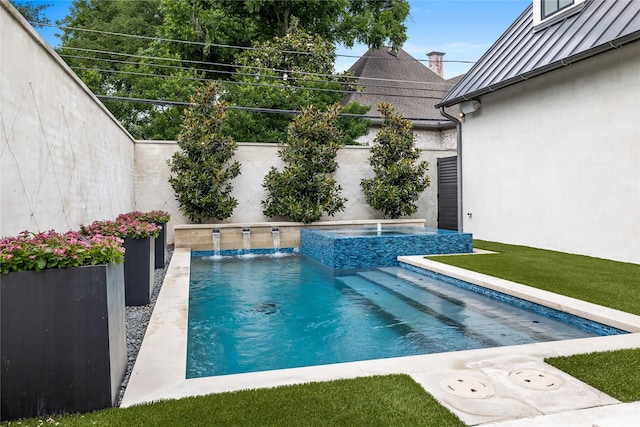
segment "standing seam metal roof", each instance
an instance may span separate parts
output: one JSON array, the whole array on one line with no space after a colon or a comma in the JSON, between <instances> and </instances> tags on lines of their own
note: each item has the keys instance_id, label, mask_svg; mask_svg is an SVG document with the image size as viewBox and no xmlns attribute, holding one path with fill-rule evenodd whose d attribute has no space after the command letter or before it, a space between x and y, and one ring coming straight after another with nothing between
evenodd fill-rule
<instances>
[{"instance_id":1,"label":"standing seam metal roof","mask_svg":"<svg viewBox=\"0 0 640 427\"><path fill-rule=\"evenodd\" d=\"M543 29L534 32L533 23L533 6L529 6L436 107L451 106L481 95L603 52L640 39L640 1L626 0L588 0L581 11Z\"/></svg>"}]
</instances>

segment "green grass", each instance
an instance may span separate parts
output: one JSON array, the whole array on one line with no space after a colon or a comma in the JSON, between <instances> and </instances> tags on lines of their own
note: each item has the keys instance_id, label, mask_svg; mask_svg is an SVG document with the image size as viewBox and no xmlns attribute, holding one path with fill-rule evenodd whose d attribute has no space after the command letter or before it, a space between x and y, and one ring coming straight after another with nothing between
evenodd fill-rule
<instances>
[{"instance_id":1,"label":"green grass","mask_svg":"<svg viewBox=\"0 0 640 427\"><path fill-rule=\"evenodd\" d=\"M570 356L545 359L546 362L615 398L624 402L640 401L640 395L640 355L640 348Z\"/></svg>"},{"instance_id":2,"label":"green grass","mask_svg":"<svg viewBox=\"0 0 640 427\"><path fill-rule=\"evenodd\" d=\"M441 405L406 374L381 376L279 387L270 389L251 390L164 401L127 408L114 408L81 415L53 417L60 426L128 426L336 426L466 426L463 422ZM22 420L20 427L51 425L41 419ZM17 420L9 425L18 425Z\"/></svg>"},{"instance_id":3,"label":"green grass","mask_svg":"<svg viewBox=\"0 0 640 427\"><path fill-rule=\"evenodd\" d=\"M640 315L640 265L526 247L476 240L473 247L498 252L493 254L466 256L449 256L427 257L433 260L527 285L634 314Z\"/></svg>"}]
</instances>

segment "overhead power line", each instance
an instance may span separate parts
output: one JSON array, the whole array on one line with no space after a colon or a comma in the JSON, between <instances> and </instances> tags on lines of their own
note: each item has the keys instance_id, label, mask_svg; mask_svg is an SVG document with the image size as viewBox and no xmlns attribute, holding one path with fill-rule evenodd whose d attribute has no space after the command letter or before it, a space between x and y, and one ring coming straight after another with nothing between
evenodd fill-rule
<instances>
[{"instance_id":1,"label":"overhead power line","mask_svg":"<svg viewBox=\"0 0 640 427\"><path fill-rule=\"evenodd\" d=\"M99 99L107 101L118 101L139 103L159 105L184 106L195 106L199 104L188 102L152 99L123 97L102 95L96 95ZM231 106L227 106L227 110L240 111L245 111L261 113L286 114L300 114L302 110L275 109L271 108ZM372 120L381 119L381 116L340 113L339 117L354 118ZM449 122L445 119L423 118L417 118L405 117L405 119L412 121L429 121L438 123Z\"/></svg>"},{"instance_id":2,"label":"overhead power line","mask_svg":"<svg viewBox=\"0 0 640 427\"><path fill-rule=\"evenodd\" d=\"M273 87L273 85L259 83L243 82L228 80L222 80L185 76L166 75L151 73L144 73L120 70L112 70L92 68L71 66L73 70L94 71L104 73L119 74L134 75L146 77L154 77L195 81L208 82L213 81L226 84L255 86L260 87ZM303 90L349 94L358 92L346 90L321 88L312 88L296 86L290 86L293 88Z\"/></svg>"},{"instance_id":3,"label":"overhead power line","mask_svg":"<svg viewBox=\"0 0 640 427\"><path fill-rule=\"evenodd\" d=\"M284 77L273 75L263 75L251 73L245 73L238 71L215 70L200 68L192 68L173 65L146 63L142 63L131 61L118 60L105 58L61 54L60 56L64 58L70 58L91 61L97 61L127 65L142 65L154 68L172 69L177 70L216 74L238 75L242 76L271 79L276 80L280 80ZM293 81L302 81L311 83L340 84L353 84L363 86L367 88L371 87L393 89L407 89L407 86L395 86L374 84L370 83L364 84L358 84L357 82L347 83L336 80L324 80L314 79L312 80L300 79L296 77L297 71L291 71L281 70L283 74L293 74L289 79ZM411 90L447 93L447 90L412 86ZM413 84L423 84L420 82L410 82Z\"/></svg>"},{"instance_id":4,"label":"overhead power line","mask_svg":"<svg viewBox=\"0 0 640 427\"><path fill-rule=\"evenodd\" d=\"M197 45L209 47L215 47L242 50L260 51L264 48L249 46L229 45L216 43L182 40L165 38L113 32L100 30L90 29L78 27L65 26L43 22L35 22L31 25L36 25L56 28L64 30L81 31L89 32L98 34L136 38L147 40L186 44L191 45ZM275 49L276 52L293 54L308 55L313 55L315 53L303 51L281 50ZM442 60L442 62L475 64L475 61L449 60ZM396 60L404 60L396 57L391 58L385 57L368 57L371 59ZM345 54L338 54L335 56L351 58L359 58L362 56ZM413 60L421 62L428 62L428 59L419 59L414 58L405 60Z\"/></svg>"},{"instance_id":5,"label":"overhead power line","mask_svg":"<svg viewBox=\"0 0 640 427\"><path fill-rule=\"evenodd\" d=\"M224 63L171 58L146 55L129 54L109 51L63 46L59 47L66 50L72 50L110 55L129 57L144 59L148 59L205 65L235 68L243 68L259 70L268 70L278 72L288 72L288 70L274 68ZM450 83L427 82L421 81L383 78L343 75L338 75L342 79L346 79L362 81L378 81L394 83L425 84L441 86L453 86L456 84ZM336 74L317 73L301 71L296 71L297 74L325 77L335 77ZM87 58L94 59L92 56Z\"/></svg>"},{"instance_id":6,"label":"overhead power line","mask_svg":"<svg viewBox=\"0 0 640 427\"><path fill-rule=\"evenodd\" d=\"M225 84L241 85L245 85L261 87L273 87L273 85L258 83L244 82L240 82L229 80L222 80L183 76L177 76L148 73L143 73L118 70L110 70L71 66L75 70L92 71L115 74L137 75L138 76L149 77L170 78L184 80L207 82L213 81ZM300 86L286 86L290 89L349 94L360 94L361 92L346 90L308 87ZM380 93L366 92L366 95L409 98L420 99L428 99L441 100L443 97L411 95L395 93ZM414 91L414 88L400 88L409 91Z\"/></svg>"}]
</instances>

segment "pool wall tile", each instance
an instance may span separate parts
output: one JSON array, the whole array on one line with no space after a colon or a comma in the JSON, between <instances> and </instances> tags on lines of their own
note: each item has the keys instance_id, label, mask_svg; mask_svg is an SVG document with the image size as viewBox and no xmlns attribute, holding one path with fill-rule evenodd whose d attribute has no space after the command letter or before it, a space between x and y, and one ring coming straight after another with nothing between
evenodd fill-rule
<instances>
[{"instance_id":1,"label":"pool wall tile","mask_svg":"<svg viewBox=\"0 0 640 427\"><path fill-rule=\"evenodd\" d=\"M468 233L461 233L443 230L435 230L431 233L400 234L386 235L363 235L349 236L325 230L312 230L302 229L300 233L300 252L332 268L342 269L366 268L398 265L397 257L405 255L431 255L438 254L471 253L473 249L472 235Z\"/></svg>"}]
</instances>

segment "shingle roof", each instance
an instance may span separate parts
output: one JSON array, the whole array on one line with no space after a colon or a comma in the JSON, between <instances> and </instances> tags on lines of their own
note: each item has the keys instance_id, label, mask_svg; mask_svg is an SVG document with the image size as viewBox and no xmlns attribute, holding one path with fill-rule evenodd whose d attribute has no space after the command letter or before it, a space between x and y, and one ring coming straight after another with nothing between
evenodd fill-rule
<instances>
[{"instance_id":1,"label":"shingle roof","mask_svg":"<svg viewBox=\"0 0 640 427\"><path fill-rule=\"evenodd\" d=\"M376 50L370 49L349 69L355 76L360 77L358 84L364 88L362 92L348 95L343 100L344 104L355 101L372 107L367 115L379 115L376 105L380 101L386 101L393 104L395 108L407 118L412 120L415 125L425 125L440 126L451 123L442 117L434 106L453 85L435 73L422 63L400 48L395 56L386 48Z\"/></svg>"},{"instance_id":2,"label":"shingle roof","mask_svg":"<svg viewBox=\"0 0 640 427\"><path fill-rule=\"evenodd\" d=\"M544 29L533 32L533 6L529 6L463 78L436 107L454 105L481 95L589 57L640 39L640 1L620 0L616 1L588 0L582 11Z\"/></svg>"}]
</instances>

